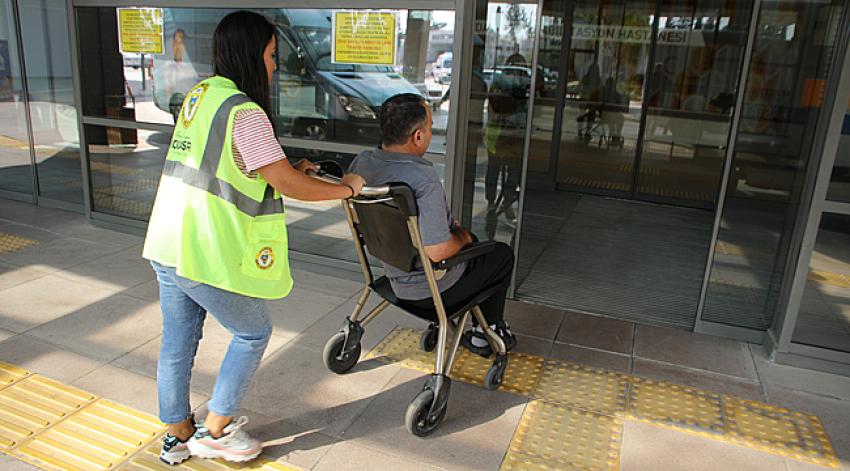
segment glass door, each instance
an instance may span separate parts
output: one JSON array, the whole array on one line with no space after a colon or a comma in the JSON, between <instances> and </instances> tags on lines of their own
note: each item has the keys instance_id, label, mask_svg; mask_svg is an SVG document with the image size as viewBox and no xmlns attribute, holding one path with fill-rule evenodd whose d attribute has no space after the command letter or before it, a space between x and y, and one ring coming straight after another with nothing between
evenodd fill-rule
<instances>
[{"instance_id":1,"label":"glass door","mask_svg":"<svg viewBox=\"0 0 850 471\"><path fill-rule=\"evenodd\" d=\"M33 169L29 135L25 105L25 99L15 11L11 0L0 0L0 191L15 196L31 199L34 194L34 186Z\"/></svg>"},{"instance_id":2,"label":"glass door","mask_svg":"<svg viewBox=\"0 0 850 471\"><path fill-rule=\"evenodd\" d=\"M646 76L650 55L653 15L656 1L606 2L580 0L573 3L571 12L572 30L568 51L563 58L569 64L563 81L565 100L563 108L557 162L556 181L561 188L587 191L626 197L630 195L639 141L640 122Z\"/></svg>"},{"instance_id":3,"label":"glass door","mask_svg":"<svg viewBox=\"0 0 850 471\"><path fill-rule=\"evenodd\" d=\"M841 0L822 2L774 1L761 3L753 38L751 58L749 62L739 124L729 167L728 183L722 197L716 229L717 233L709 266L698 330L734 330L738 336L758 339L772 324L786 292L783 287L792 277L786 276L793 265L800 225L809 209L811 193L809 181L814 179L811 160L816 149L823 144L822 130L828 124L823 112L827 87L840 71L836 69L848 41L840 25L847 3ZM835 243L841 241L842 221L833 219L817 242L828 255ZM818 265L814 270L840 274L840 270ZM818 290L808 290L813 300Z\"/></svg>"},{"instance_id":4,"label":"glass door","mask_svg":"<svg viewBox=\"0 0 850 471\"><path fill-rule=\"evenodd\" d=\"M690 329L694 326L712 232L714 199L718 193L726 144L750 18L750 2L721 2L714 0L694 0L686 2L626 1L596 2L581 0L573 2L543 1L537 70L544 79L535 100L531 116L515 293L518 298L647 323ZM697 145L705 134L700 127L710 113L721 143L709 152ZM731 101L721 112L707 103L715 99ZM682 132L695 133L687 146L680 145ZM703 95L709 98L702 109L694 105ZM701 191L695 191L696 180L704 183ZM677 150L669 152L672 140Z\"/></svg>"}]
</instances>

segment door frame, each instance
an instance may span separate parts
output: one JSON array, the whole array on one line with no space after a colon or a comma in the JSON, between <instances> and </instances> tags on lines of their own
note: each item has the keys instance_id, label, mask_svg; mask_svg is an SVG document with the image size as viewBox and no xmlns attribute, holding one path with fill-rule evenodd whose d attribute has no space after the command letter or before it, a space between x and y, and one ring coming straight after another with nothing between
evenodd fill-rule
<instances>
[{"instance_id":1,"label":"door frame","mask_svg":"<svg viewBox=\"0 0 850 471\"><path fill-rule=\"evenodd\" d=\"M846 375L850 375L850 353L827 348L802 344L793 341L793 335L797 324L811 261L823 214L838 214L850 216L850 202L839 202L826 199L835 161L837 157L843 122L850 102L850 3L846 1L839 29L841 35L835 44L840 45L837 54L836 68L832 71L823 103L832 103L820 109L819 118L820 127L809 168L811 175L806 187L810 189L809 211L801 215L797 222L798 229L797 254L788 255L796 262L786 272L787 283L783 284L777 315L773 324L766 334L766 351L778 362Z\"/></svg>"}]
</instances>

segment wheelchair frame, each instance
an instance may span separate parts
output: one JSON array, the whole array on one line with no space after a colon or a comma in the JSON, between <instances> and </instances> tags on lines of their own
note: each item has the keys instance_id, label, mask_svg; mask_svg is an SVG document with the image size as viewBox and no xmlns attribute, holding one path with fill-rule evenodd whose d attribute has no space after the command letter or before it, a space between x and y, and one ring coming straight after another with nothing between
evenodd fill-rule
<instances>
[{"instance_id":1,"label":"wheelchair frame","mask_svg":"<svg viewBox=\"0 0 850 471\"><path fill-rule=\"evenodd\" d=\"M453 257L435 264L421 262L434 304L437 320L437 326L432 322L422 335L420 345L426 352L436 348L435 369L422 390L410 404L405 415L405 423L408 430L416 436L426 436L437 428L445 416L451 381L449 375L456 360L464 327L469 319L470 310L482 329L496 356L484 379L484 386L493 391L500 386L508 363L508 358L504 342L489 326L478 304L481 300L471 299L474 304L460 315L449 318L439 290L434 272L434 265L442 269L485 254L493 248L491 242L465 248ZM331 371L340 374L347 372L357 363L360 353L360 341L364 332L364 327L384 311L391 303L388 299L384 299L361 319L361 315L374 286L375 281L364 247L364 239L359 230L355 204L382 204L396 201L392 193L399 183L381 187L364 187L360 197L343 200L343 207L355 244L357 254L366 283L350 316L346 318L343 330L330 338L324 349L324 362ZM418 214L414 216L405 214L407 229L412 243L421 261L429 260L422 243L418 222ZM448 344L450 331L452 343Z\"/></svg>"}]
</instances>

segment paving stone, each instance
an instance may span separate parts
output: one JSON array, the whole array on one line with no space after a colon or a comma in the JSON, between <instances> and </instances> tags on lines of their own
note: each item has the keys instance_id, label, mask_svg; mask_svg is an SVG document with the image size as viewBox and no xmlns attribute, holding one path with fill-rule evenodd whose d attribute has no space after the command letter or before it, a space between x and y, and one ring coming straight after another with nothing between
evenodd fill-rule
<instances>
[{"instance_id":1,"label":"paving stone","mask_svg":"<svg viewBox=\"0 0 850 471\"><path fill-rule=\"evenodd\" d=\"M524 409L527 399L522 396L496 391L489 391L479 386L456 381L452 383L447 415L440 427L425 440L408 433L403 422L407 406L421 390L427 378L420 373L405 369L391 381L352 425L345 430L344 438L354 444L446 469L461 470L498 469Z\"/></svg>"},{"instance_id":2,"label":"paving stone","mask_svg":"<svg viewBox=\"0 0 850 471\"><path fill-rule=\"evenodd\" d=\"M62 347L52 345L22 333L0 342L0 361L10 363L42 375L63 382L71 382L87 374L103 365L103 362L95 360L67 351Z\"/></svg>"},{"instance_id":3,"label":"paving stone","mask_svg":"<svg viewBox=\"0 0 850 471\"><path fill-rule=\"evenodd\" d=\"M620 471L645 470L670 471L677 470L699 471L730 470L771 471L785 471L784 458L715 440L711 440L634 421L626 421L620 458Z\"/></svg>"},{"instance_id":4,"label":"paving stone","mask_svg":"<svg viewBox=\"0 0 850 471\"><path fill-rule=\"evenodd\" d=\"M257 373L245 397L243 407L260 412L275 418L281 418L308 428L312 428L326 435L337 437L346 429L369 404L383 387L401 368L395 365L385 365L378 362L363 362L357 365L348 374L338 375L326 369L323 363L321 349L294 341L279 349L267 359Z\"/></svg>"},{"instance_id":5,"label":"paving stone","mask_svg":"<svg viewBox=\"0 0 850 471\"><path fill-rule=\"evenodd\" d=\"M717 393L727 394L746 399L757 401L761 401L765 399L761 385L754 381L746 381L723 375L683 367L639 358L634 358L633 376L669 382L707 390Z\"/></svg>"},{"instance_id":6,"label":"paving stone","mask_svg":"<svg viewBox=\"0 0 850 471\"><path fill-rule=\"evenodd\" d=\"M638 325L636 329L634 356L699 369L721 373L753 381L757 380L756 369L746 343L717 337L674 329Z\"/></svg>"},{"instance_id":7,"label":"paving stone","mask_svg":"<svg viewBox=\"0 0 850 471\"><path fill-rule=\"evenodd\" d=\"M128 352L159 336L161 332L161 317L158 305L118 294L81 308L76 311L44 324L28 332L32 336L87 357L108 362L122 356Z\"/></svg>"},{"instance_id":8,"label":"paving stone","mask_svg":"<svg viewBox=\"0 0 850 471\"><path fill-rule=\"evenodd\" d=\"M622 355L556 342L549 354L549 358L557 359L595 368L601 368L628 374L630 370L631 362L631 357L626 355Z\"/></svg>"},{"instance_id":9,"label":"paving stone","mask_svg":"<svg viewBox=\"0 0 850 471\"><path fill-rule=\"evenodd\" d=\"M158 417L158 404L156 383L155 379L133 373L129 371L109 365L104 365L71 383L74 386L112 401ZM209 397L200 393L190 392L190 401L193 409L207 401Z\"/></svg>"},{"instance_id":10,"label":"paving stone","mask_svg":"<svg viewBox=\"0 0 850 471\"><path fill-rule=\"evenodd\" d=\"M0 292L3 302L0 306L0 328L20 333L29 330L47 322L78 311L113 295L121 289L117 288L110 289L64 278L51 274L34 280L14 286Z\"/></svg>"},{"instance_id":11,"label":"paving stone","mask_svg":"<svg viewBox=\"0 0 850 471\"><path fill-rule=\"evenodd\" d=\"M557 339L560 342L599 349L618 353L631 354L634 330L634 324L630 322L599 316L594 316L571 312L565 312L558 334Z\"/></svg>"}]
</instances>

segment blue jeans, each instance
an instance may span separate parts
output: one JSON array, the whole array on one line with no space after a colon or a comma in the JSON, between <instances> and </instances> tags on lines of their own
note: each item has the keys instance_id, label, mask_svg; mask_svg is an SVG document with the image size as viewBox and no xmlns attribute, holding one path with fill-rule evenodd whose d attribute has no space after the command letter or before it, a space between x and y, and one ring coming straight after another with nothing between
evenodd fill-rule
<instances>
[{"instance_id":1,"label":"blue jeans","mask_svg":"<svg viewBox=\"0 0 850 471\"><path fill-rule=\"evenodd\" d=\"M199 342L202 337L204 320L209 311L233 336L221 366L208 407L210 411L222 416L234 416L268 345L272 330L264 300L245 296L223 290L178 276L175 269L151 262L156 273L159 286L161 308L163 316L162 343L157 370L157 383L159 398L159 419L166 424L174 424L186 420L190 415L191 410L189 393L191 372Z\"/></svg>"}]
</instances>

